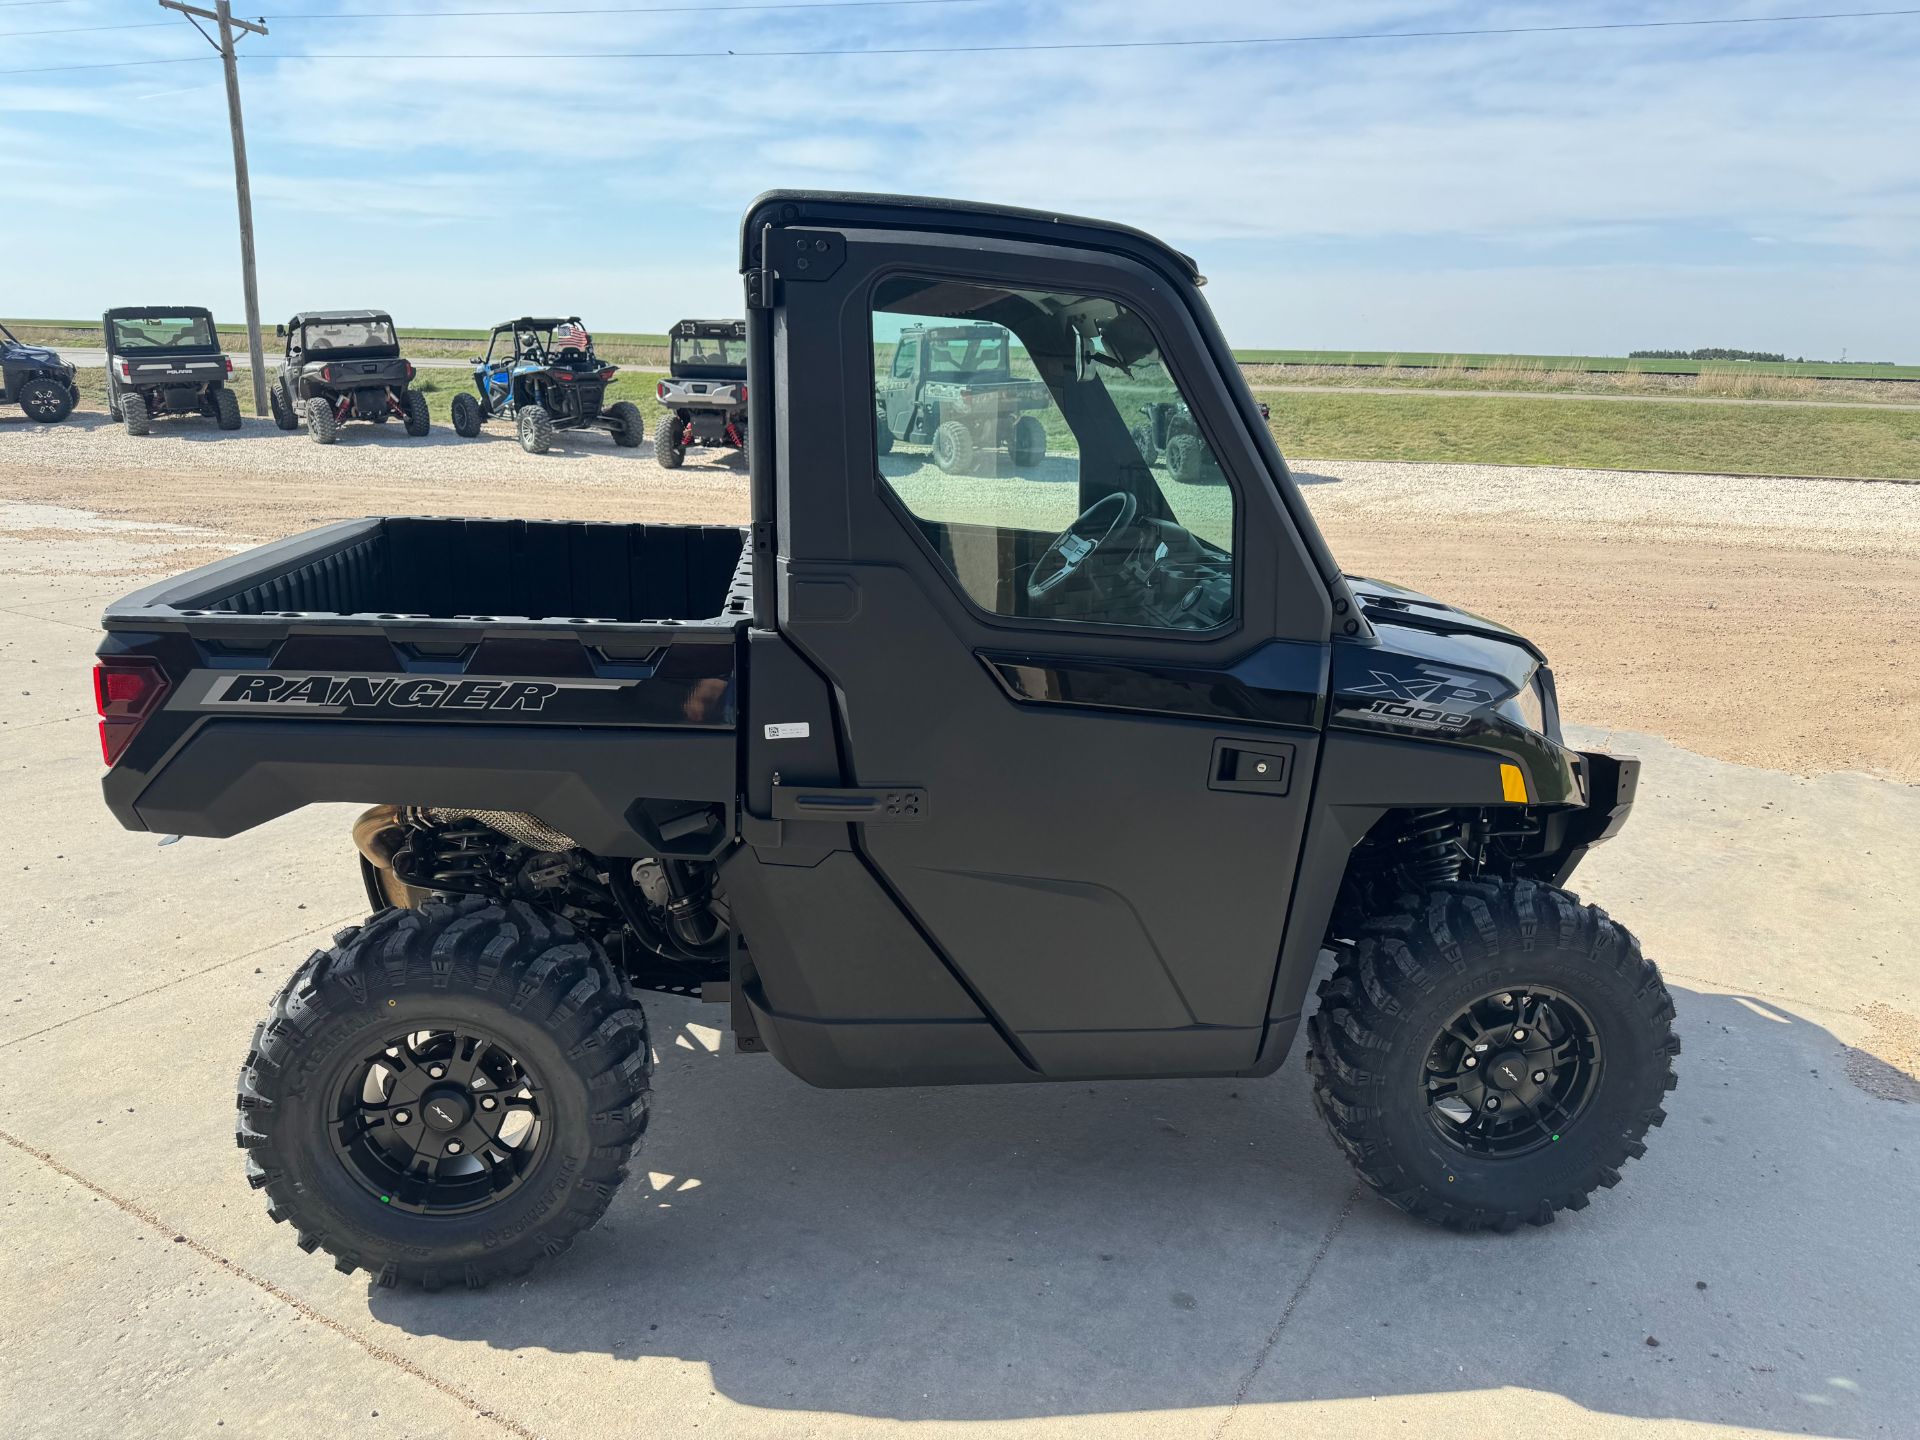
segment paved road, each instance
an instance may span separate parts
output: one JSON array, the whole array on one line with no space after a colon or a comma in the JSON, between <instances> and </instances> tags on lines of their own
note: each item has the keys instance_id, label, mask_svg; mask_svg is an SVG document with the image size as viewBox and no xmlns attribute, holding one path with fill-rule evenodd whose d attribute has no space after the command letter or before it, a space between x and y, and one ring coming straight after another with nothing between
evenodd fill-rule
<instances>
[{"instance_id":1,"label":"paved road","mask_svg":"<svg viewBox=\"0 0 1920 1440\"><path fill-rule=\"evenodd\" d=\"M9 1436L70 1440L135 1434L496 1436L879 1436L907 1420L936 1435L1206 1437L1672 1436L1731 1426L1741 1434L1909 1435L1920 1403L1911 1318L1920 1311L1920 1102L1914 1081L1917 926L1907 870L1920 825L1920 789L1841 773L1806 779L1704 759L1647 736L1582 734L1642 753L1648 772L1631 826L1590 860L1581 887L1639 930L1673 986L1686 1048L1669 1121L1617 1189L1544 1231L1467 1239L1414 1225L1361 1192L1312 1117L1298 1061L1269 1080L840 1093L808 1090L766 1058L729 1054L714 1009L655 1000L659 1111L645 1151L605 1223L532 1281L473 1295L380 1292L297 1250L245 1186L230 1138L232 1077L252 1024L300 956L363 909L341 808L303 812L224 844L124 833L102 810L85 675L99 608L193 536L40 508L0 516L0 812L13 817L12 880L0 897L0 1392Z\"/></svg>"}]
</instances>

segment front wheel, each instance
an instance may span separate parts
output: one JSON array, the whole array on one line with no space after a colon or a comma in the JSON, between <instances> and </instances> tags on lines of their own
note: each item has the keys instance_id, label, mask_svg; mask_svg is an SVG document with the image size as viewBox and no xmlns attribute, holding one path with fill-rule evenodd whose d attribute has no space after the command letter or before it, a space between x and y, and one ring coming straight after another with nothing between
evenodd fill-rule
<instances>
[{"instance_id":1,"label":"front wheel","mask_svg":"<svg viewBox=\"0 0 1920 1440\"><path fill-rule=\"evenodd\" d=\"M612 435L616 445L625 448L638 448L645 436L644 421L638 408L632 401L620 401L610 407L608 414L613 423Z\"/></svg>"},{"instance_id":2,"label":"front wheel","mask_svg":"<svg viewBox=\"0 0 1920 1440\"><path fill-rule=\"evenodd\" d=\"M1634 937L1600 910L1559 889L1518 880L1457 882L1401 897L1360 923L1358 938L1319 992L1319 1008L1309 1024L1309 1065L1317 1110L1363 1180L1397 1208L1460 1230L1512 1230L1522 1223L1547 1224L1558 1211L1583 1209L1596 1189L1619 1183L1621 1165L1645 1153L1644 1134L1664 1121L1663 1098L1676 1084L1671 1058L1679 1053L1671 997Z\"/></svg>"},{"instance_id":3,"label":"front wheel","mask_svg":"<svg viewBox=\"0 0 1920 1440\"><path fill-rule=\"evenodd\" d=\"M20 387L16 397L21 408L28 418L39 423L57 423L65 419L72 413L75 403L75 391L66 384L42 376L28 380Z\"/></svg>"},{"instance_id":4,"label":"front wheel","mask_svg":"<svg viewBox=\"0 0 1920 1440\"><path fill-rule=\"evenodd\" d=\"M416 389L408 387L402 393L402 408L406 433L411 437L418 438L426 436L430 432L431 424L429 408L426 396Z\"/></svg>"},{"instance_id":5,"label":"front wheel","mask_svg":"<svg viewBox=\"0 0 1920 1440\"><path fill-rule=\"evenodd\" d=\"M450 416L455 433L462 438L475 438L480 434L484 418L477 397L463 392L455 395L451 403Z\"/></svg>"},{"instance_id":6,"label":"front wheel","mask_svg":"<svg viewBox=\"0 0 1920 1440\"><path fill-rule=\"evenodd\" d=\"M1040 465L1046 454L1047 438L1044 424L1034 415L1022 415L1013 425L1008 444L1009 459L1015 468L1031 469Z\"/></svg>"},{"instance_id":7,"label":"front wheel","mask_svg":"<svg viewBox=\"0 0 1920 1440\"><path fill-rule=\"evenodd\" d=\"M270 1218L293 1224L303 1250L325 1249L342 1272L364 1269L383 1284L482 1286L559 1253L603 1214L648 1123L651 1059L645 1017L599 947L560 918L525 904L471 897L382 912L307 961L277 998L255 1035L239 1079L237 1137L251 1186L266 1191Z\"/></svg>"},{"instance_id":8,"label":"front wheel","mask_svg":"<svg viewBox=\"0 0 1920 1440\"><path fill-rule=\"evenodd\" d=\"M269 385L269 407L274 424L282 431L292 431L298 428L298 414L289 388L277 379Z\"/></svg>"}]
</instances>

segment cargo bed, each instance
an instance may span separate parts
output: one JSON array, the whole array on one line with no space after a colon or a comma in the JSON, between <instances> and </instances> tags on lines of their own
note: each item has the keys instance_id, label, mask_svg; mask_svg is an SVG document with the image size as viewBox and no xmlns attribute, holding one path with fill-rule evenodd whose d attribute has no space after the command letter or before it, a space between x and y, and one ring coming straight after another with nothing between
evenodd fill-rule
<instances>
[{"instance_id":1,"label":"cargo bed","mask_svg":"<svg viewBox=\"0 0 1920 1440\"><path fill-rule=\"evenodd\" d=\"M740 527L444 517L378 517L337 523L252 550L136 592L110 606L104 618L107 629L201 628L186 621L248 617L288 620L323 619L378 626L399 622L527 622L571 625L736 626L750 616L750 554Z\"/></svg>"}]
</instances>

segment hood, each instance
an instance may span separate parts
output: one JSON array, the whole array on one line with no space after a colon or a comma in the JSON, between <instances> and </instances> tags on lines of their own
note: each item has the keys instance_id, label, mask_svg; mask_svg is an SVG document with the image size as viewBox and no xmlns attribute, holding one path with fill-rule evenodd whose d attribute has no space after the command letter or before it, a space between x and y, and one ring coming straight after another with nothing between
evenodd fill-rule
<instances>
[{"instance_id":1,"label":"hood","mask_svg":"<svg viewBox=\"0 0 1920 1440\"><path fill-rule=\"evenodd\" d=\"M1442 634L1472 635L1501 641L1522 649L1538 663L1547 658L1536 646L1511 628L1394 583L1356 576L1346 576L1350 589L1361 604L1369 622L1375 626L1390 625Z\"/></svg>"},{"instance_id":2,"label":"hood","mask_svg":"<svg viewBox=\"0 0 1920 1440\"><path fill-rule=\"evenodd\" d=\"M1371 641L1335 641L1331 668L1332 722L1346 728L1384 729L1436 738L1463 739L1517 723L1547 735L1558 729L1550 681L1540 650L1512 629L1398 585L1357 577L1346 578L1374 633Z\"/></svg>"},{"instance_id":3,"label":"hood","mask_svg":"<svg viewBox=\"0 0 1920 1440\"><path fill-rule=\"evenodd\" d=\"M18 363L25 363L48 366L64 366L63 362L56 351L46 347L0 341L0 349L8 360Z\"/></svg>"}]
</instances>

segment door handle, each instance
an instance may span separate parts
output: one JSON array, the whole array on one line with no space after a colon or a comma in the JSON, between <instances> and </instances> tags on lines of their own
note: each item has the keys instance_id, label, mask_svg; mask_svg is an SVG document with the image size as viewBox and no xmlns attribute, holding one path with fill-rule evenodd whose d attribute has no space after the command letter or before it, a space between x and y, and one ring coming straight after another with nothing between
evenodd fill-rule
<instances>
[{"instance_id":1,"label":"door handle","mask_svg":"<svg viewBox=\"0 0 1920 1440\"><path fill-rule=\"evenodd\" d=\"M1246 744L1221 738L1215 741L1212 751L1208 787L1220 791L1281 795L1288 794L1292 776L1294 747L1286 744Z\"/></svg>"}]
</instances>

